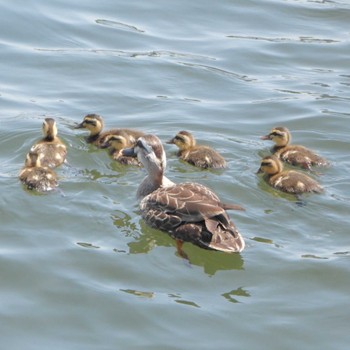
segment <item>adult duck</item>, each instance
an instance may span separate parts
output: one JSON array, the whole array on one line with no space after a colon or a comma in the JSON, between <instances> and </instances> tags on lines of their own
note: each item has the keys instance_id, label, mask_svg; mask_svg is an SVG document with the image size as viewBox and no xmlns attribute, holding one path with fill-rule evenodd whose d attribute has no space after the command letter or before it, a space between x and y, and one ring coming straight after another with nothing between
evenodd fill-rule
<instances>
[{"instance_id":1,"label":"adult duck","mask_svg":"<svg viewBox=\"0 0 350 350\"><path fill-rule=\"evenodd\" d=\"M147 175L140 185L137 191L137 196L140 200L141 215L148 225L166 232L176 240L178 252L181 256L186 257L182 249L183 242L190 242L202 248L232 253L242 251L245 246L244 240L234 224L230 219L226 211L230 209L245 210L237 205L222 203L216 194L206 186L192 182L176 184L164 176L166 165L166 156L161 142L156 135L146 135L137 139L135 147L123 150L123 154L129 156L136 156L146 170Z\"/></svg>"}]
</instances>

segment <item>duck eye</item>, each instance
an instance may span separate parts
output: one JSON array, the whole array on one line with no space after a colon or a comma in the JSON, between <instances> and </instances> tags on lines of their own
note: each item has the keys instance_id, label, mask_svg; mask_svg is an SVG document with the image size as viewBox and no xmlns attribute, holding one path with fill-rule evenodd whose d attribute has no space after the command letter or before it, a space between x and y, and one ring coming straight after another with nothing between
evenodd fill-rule
<instances>
[{"instance_id":1,"label":"duck eye","mask_svg":"<svg viewBox=\"0 0 350 350\"><path fill-rule=\"evenodd\" d=\"M183 138L179 136L175 136L175 140L183 141Z\"/></svg>"},{"instance_id":2,"label":"duck eye","mask_svg":"<svg viewBox=\"0 0 350 350\"><path fill-rule=\"evenodd\" d=\"M141 140L137 140L136 145L138 147L144 149L145 148Z\"/></svg>"},{"instance_id":3,"label":"duck eye","mask_svg":"<svg viewBox=\"0 0 350 350\"><path fill-rule=\"evenodd\" d=\"M263 162L262 161L261 166L271 166L271 163L269 162Z\"/></svg>"}]
</instances>

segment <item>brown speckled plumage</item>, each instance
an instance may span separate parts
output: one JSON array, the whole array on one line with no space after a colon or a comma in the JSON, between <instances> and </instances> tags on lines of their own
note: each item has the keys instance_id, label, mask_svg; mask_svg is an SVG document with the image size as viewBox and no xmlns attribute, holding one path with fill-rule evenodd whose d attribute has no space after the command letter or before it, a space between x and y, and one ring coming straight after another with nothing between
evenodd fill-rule
<instances>
[{"instance_id":1,"label":"brown speckled plumage","mask_svg":"<svg viewBox=\"0 0 350 350\"><path fill-rule=\"evenodd\" d=\"M19 178L22 183L27 186L28 189L33 189L42 192L53 190L58 185L56 175L52 169L48 167L41 166L40 159L38 153L32 151L27 154L25 165L22 169L19 175Z\"/></svg>"},{"instance_id":2,"label":"brown speckled plumage","mask_svg":"<svg viewBox=\"0 0 350 350\"><path fill-rule=\"evenodd\" d=\"M295 194L300 194L310 192L321 193L323 190L320 184L315 180L303 173L298 171L290 170L283 170L283 164L275 155L262 158L261 165L258 171L260 173L265 173L266 179L271 186L284 192Z\"/></svg>"},{"instance_id":3,"label":"brown speckled plumage","mask_svg":"<svg viewBox=\"0 0 350 350\"><path fill-rule=\"evenodd\" d=\"M86 138L87 143L91 143L100 148L104 145L109 135L120 135L125 133L130 136L136 139L145 134L140 131L136 130L123 128L121 129L113 129L103 132L104 123L102 117L96 114L89 114L84 117L82 122L75 126L76 129L87 129L91 132Z\"/></svg>"},{"instance_id":4,"label":"brown speckled plumage","mask_svg":"<svg viewBox=\"0 0 350 350\"><path fill-rule=\"evenodd\" d=\"M197 145L195 139L191 133L187 131L181 131L176 134L177 135L166 143L173 144L179 147L178 156L181 159L197 167L203 168L205 169L210 168L217 169L226 167L226 162L224 158L216 151L208 146L201 145Z\"/></svg>"},{"instance_id":5,"label":"brown speckled plumage","mask_svg":"<svg viewBox=\"0 0 350 350\"><path fill-rule=\"evenodd\" d=\"M238 252L243 250L245 245L244 240L225 211L231 209L243 210L238 205L223 204L212 190L198 183L188 183L174 184L170 180L164 181L163 174L166 162L163 148L159 139L153 135L147 135L138 140L134 148L134 152L149 174L140 186L138 192L143 194L140 204L142 216L147 224L168 233L177 240L190 242L203 248L229 252ZM153 184L143 191L144 183Z\"/></svg>"},{"instance_id":6,"label":"brown speckled plumage","mask_svg":"<svg viewBox=\"0 0 350 350\"><path fill-rule=\"evenodd\" d=\"M31 151L38 154L40 159L41 166L46 167L54 168L62 164L66 160L67 150L65 145L62 141L57 135L57 128L55 120L52 118L46 118L43 123L42 129L43 131L44 137L38 141L31 147Z\"/></svg>"},{"instance_id":7,"label":"brown speckled plumage","mask_svg":"<svg viewBox=\"0 0 350 350\"><path fill-rule=\"evenodd\" d=\"M268 135L262 137L263 140L272 140L275 144L272 150L273 154L283 161L288 163L292 165L301 166L309 170L312 166L328 166L329 162L325 159L321 157L309 149L303 146L299 145L291 145L291 135L288 129L284 127L274 127Z\"/></svg>"}]
</instances>

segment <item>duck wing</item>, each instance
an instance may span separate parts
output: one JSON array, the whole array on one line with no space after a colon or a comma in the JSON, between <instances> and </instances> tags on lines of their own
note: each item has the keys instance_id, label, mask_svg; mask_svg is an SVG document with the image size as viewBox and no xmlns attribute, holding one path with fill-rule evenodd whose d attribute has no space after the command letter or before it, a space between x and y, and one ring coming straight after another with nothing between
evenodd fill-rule
<instances>
[{"instance_id":1,"label":"duck wing","mask_svg":"<svg viewBox=\"0 0 350 350\"><path fill-rule=\"evenodd\" d=\"M206 187L202 185L193 183L185 183L159 189L153 192L142 200L140 205L142 211L145 209L151 209L178 216L182 221L191 222L197 222L220 214L225 211L220 205L220 201L216 194Z\"/></svg>"},{"instance_id":2,"label":"duck wing","mask_svg":"<svg viewBox=\"0 0 350 350\"><path fill-rule=\"evenodd\" d=\"M226 162L224 158L217 152L213 149L209 147L205 146L196 146L187 153L184 159L192 165L207 169L208 168L215 168L217 169L226 167Z\"/></svg>"},{"instance_id":3,"label":"duck wing","mask_svg":"<svg viewBox=\"0 0 350 350\"><path fill-rule=\"evenodd\" d=\"M203 248L212 249L229 252L240 251L244 248L244 243L243 239L232 222L229 218L216 194L208 188L202 185L193 183L184 183L165 188L161 188L153 192L141 201L140 206L144 220L151 226L167 232L172 236L177 239L185 241L189 241Z\"/></svg>"},{"instance_id":4,"label":"duck wing","mask_svg":"<svg viewBox=\"0 0 350 350\"><path fill-rule=\"evenodd\" d=\"M305 147L298 145L287 146L285 151L280 152L280 158L285 161L293 165L297 165L302 166L309 169L311 165L324 166L328 165L328 161L315 153L311 150Z\"/></svg>"},{"instance_id":5,"label":"duck wing","mask_svg":"<svg viewBox=\"0 0 350 350\"><path fill-rule=\"evenodd\" d=\"M36 144L31 147L31 151L39 154L41 165L45 167L55 168L64 163L67 154L67 150L66 146L62 143L57 143L41 142Z\"/></svg>"}]
</instances>

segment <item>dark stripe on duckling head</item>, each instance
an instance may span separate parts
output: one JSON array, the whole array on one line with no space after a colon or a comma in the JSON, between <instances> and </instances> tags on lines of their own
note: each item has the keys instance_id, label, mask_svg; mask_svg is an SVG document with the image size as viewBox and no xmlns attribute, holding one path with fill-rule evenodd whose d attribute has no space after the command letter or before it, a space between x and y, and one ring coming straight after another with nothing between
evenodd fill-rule
<instances>
[{"instance_id":1,"label":"dark stripe on duckling head","mask_svg":"<svg viewBox=\"0 0 350 350\"><path fill-rule=\"evenodd\" d=\"M268 156L263 158L261 162L261 165L258 171L258 173L264 172L270 175L276 174L282 172L283 170L283 165L282 163L276 156L272 155L273 156Z\"/></svg>"},{"instance_id":2,"label":"dark stripe on duckling head","mask_svg":"<svg viewBox=\"0 0 350 350\"><path fill-rule=\"evenodd\" d=\"M99 123L101 127L101 131L103 127L103 121L102 117L96 114L87 114L84 118L82 122L75 126L76 129L85 128L87 124L88 125L97 126L97 123Z\"/></svg>"}]
</instances>

